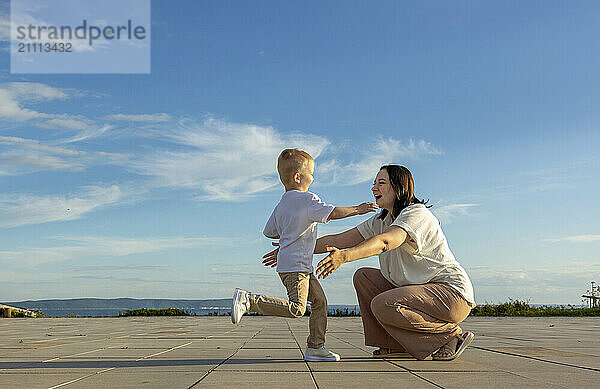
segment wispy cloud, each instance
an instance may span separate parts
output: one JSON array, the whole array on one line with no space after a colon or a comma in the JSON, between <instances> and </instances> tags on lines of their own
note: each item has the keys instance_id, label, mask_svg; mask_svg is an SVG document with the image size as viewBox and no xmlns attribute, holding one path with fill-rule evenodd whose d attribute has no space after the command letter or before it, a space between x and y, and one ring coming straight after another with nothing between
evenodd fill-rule
<instances>
[{"instance_id":1,"label":"wispy cloud","mask_svg":"<svg viewBox=\"0 0 600 389\"><path fill-rule=\"evenodd\" d=\"M46 152L54 154L70 156L79 155L83 152L62 147L58 147L49 145L45 145L36 140L23 138L19 137L14 137L0 136L0 145L16 146L25 149L40 151Z\"/></svg>"},{"instance_id":2,"label":"wispy cloud","mask_svg":"<svg viewBox=\"0 0 600 389\"><path fill-rule=\"evenodd\" d=\"M0 251L0 263L8 264L12 262L23 263L31 265L67 261L74 258L83 259L91 257L122 257L134 254L142 254L180 248L191 248L211 246L225 242L225 238L211 237L165 237L131 238L96 236L62 236L53 239L61 241L61 245L18 250ZM87 267L78 270L91 269ZM151 268L157 270L156 265ZM106 269L94 269L98 270L108 270Z\"/></svg>"},{"instance_id":3,"label":"wispy cloud","mask_svg":"<svg viewBox=\"0 0 600 389\"><path fill-rule=\"evenodd\" d=\"M77 94L76 92L52 87L46 84L30 82L12 82L0 84L0 119L15 122L23 122L30 121L38 127L47 128L57 128L75 130L89 129L94 127L94 122L80 115L72 116L65 114L56 114L40 112L23 106L26 104L34 104L58 99L63 100Z\"/></svg>"},{"instance_id":4,"label":"wispy cloud","mask_svg":"<svg viewBox=\"0 0 600 389\"><path fill-rule=\"evenodd\" d=\"M275 169L276 159L282 149L296 147L308 151L317 161L317 174L320 182L329 185L351 185L371 180L381 164L441 154L440 150L424 140L410 140L402 142L392 138L379 138L374 145L363 145L359 157L348 163L331 157L330 140L318 135L280 132L270 126L236 123L210 117L200 122L187 119L179 121L177 125L154 130L147 133L170 145L128 163L126 167L136 173L153 177L155 186L195 190L195 199L203 201L234 201L248 199L260 193L274 189L280 185ZM345 150L351 155L356 155L350 150Z\"/></svg>"},{"instance_id":5,"label":"wispy cloud","mask_svg":"<svg viewBox=\"0 0 600 389\"><path fill-rule=\"evenodd\" d=\"M104 125L100 126L90 127L78 133L74 136L70 138L63 140L62 143L66 144L80 142L95 138L101 137L102 136L109 131L114 128L114 126L108 125Z\"/></svg>"},{"instance_id":6,"label":"wispy cloud","mask_svg":"<svg viewBox=\"0 0 600 389\"><path fill-rule=\"evenodd\" d=\"M376 140L374 144L367 144L361 145L358 153L354 152L348 153L359 157L350 162L344 162L338 159L331 159L325 158L320 163L318 167L319 176L324 176L325 180L336 185L353 185L364 182L371 181L375 176L377 172L382 165L392 163L401 164L410 159L418 159L426 156L435 155L440 155L441 151L435 146L430 143L423 140L415 140L411 139L405 142L392 138L380 138Z\"/></svg>"},{"instance_id":7,"label":"wispy cloud","mask_svg":"<svg viewBox=\"0 0 600 389\"><path fill-rule=\"evenodd\" d=\"M60 128L64 129L77 130L88 130L93 129L96 127L93 121L83 117L68 117L65 115L54 115L52 119L38 123L38 126L43 128L54 129Z\"/></svg>"},{"instance_id":8,"label":"wispy cloud","mask_svg":"<svg viewBox=\"0 0 600 389\"><path fill-rule=\"evenodd\" d=\"M468 203L458 203L456 204L450 204L438 206L434 206L431 210L441 222L447 224L451 222L455 218L459 216L467 216L471 215L470 210L474 207L478 206L478 204Z\"/></svg>"},{"instance_id":9,"label":"wispy cloud","mask_svg":"<svg viewBox=\"0 0 600 389\"><path fill-rule=\"evenodd\" d=\"M578 235L574 236L570 236L559 238L553 238L543 239L544 242L549 242L556 243L560 242L579 243L587 243L591 242L600 241L600 235Z\"/></svg>"},{"instance_id":10,"label":"wispy cloud","mask_svg":"<svg viewBox=\"0 0 600 389\"><path fill-rule=\"evenodd\" d=\"M124 271L122 270L131 271L159 270L169 269L170 265L153 265L131 264L125 264L123 265L116 265L94 266L74 266L70 269L77 272L82 271Z\"/></svg>"},{"instance_id":11,"label":"wispy cloud","mask_svg":"<svg viewBox=\"0 0 600 389\"><path fill-rule=\"evenodd\" d=\"M213 118L208 118L199 123L188 119L181 120L175 128L169 128L154 135L172 146L168 149L158 150L139 159L127 164L127 168L139 174L153 177L155 186L193 190L197 200L222 201L230 201L246 199L256 194L273 188L279 185L275 170L276 158L282 149L292 147L302 148L317 158L329 143L327 139L315 135L293 134L281 134L272 127L230 122Z\"/></svg>"},{"instance_id":12,"label":"wispy cloud","mask_svg":"<svg viewBox=\"0 0 600 389\"><path fill-rule=\"evenodd\" d=\"M35 103L57 99L66 99L70 97L66 90L49 86L45 84L32 82L11 82L2 85L3 89L10 92L11 96L23 102Z\"/></svg>"},{"instance_id":13,"label":"wispy cloud","mask_svg":"<svg viewBox=\"0 0 600 389\"><path fill-rule=\"evenodd\" d=\"M6 41L6 42L10 41L10 20L7 14L0 14L0 41Z\"/></svg>"},{"instance_id":14,"label":"wispy cloud","mask_svg":"<svg viewBox=\"0 0 600 389\"><path fill-rule=\"evenodd\" d=\"M224 238L210 237L162 237L140 238L122 238L87 236L71 236L69 237L59 237L62 241L75 243L80 247L84 247L88 249L94 248L89 252L95 255L99 253L112 256L123 256L140 253L146 253L176 248L189 248L216 245L228 241Z\"/></svg>"},{"instance_id":15,"label":"wispy cloud","mask_svg":"<svg viewBox=\"0 0 600 389\"><path fill-rule=\"evenodd\" d=\"M0 85L0 119L20 122L35 119L48 118L52 116L26 108L22 108L17 96L10 90L9 85Z\"/></svg>"},{"instance_id":16,"label":"wispy cloud","mask_svg":"<svg viewBox=\"0 0 600 389\"><path fill-rule=\"evenodd\" d=\"M61 158L50 156L26 155L15 156L4 156L0 157L0 163L4 165L12 166L22 170L30 171L45 170L57 170L80 171L84 170L84 166L79 163L68 162ZM16 173L20 172L18 169Z\"/></svg>"},{"instance_id":17,"label":"wispy cloud","mask_svg":"<svg viewBox=\"0 0 600 389\"><path fill-rule=\"evenodd\" d=\"M588 285L591 275L600 273L600 261L570 261L562 263L550 263L544 266L528 266L524 267L514 266L481 266L466 268L474 287L477 301L481 303L485 301L492 303L505 302L508 298L519 299L528 299L535 295L536 300L531 303L558 304L579 304L583 293Z\"/></svg>"},{"instance_id":18,"label":"wispy cloud","mask_svg":"<svg viewBox=\"0 0 600 389\"><path fill-rule=\"evenodd\" d=\"M117 161L121 162L127 159L127 155L102 152L87 152L70 148L43 143L37 140L18 137L14 137L0 136L0 164L3 168L0 174L5 175L18 175L27 174L38 171L57 170L78 172L84 170L91 165L98 165L115 163Z\"/></svg>"},{"instance_id":19,"label":"wispy cloud","mask_svg":"<svg viewBox=\"0 0 600 389\"><path fill-rule=\"evenodd\" d=\"M173 119L169 114L163 113L157 113L153 114L116 114L105 116L105 119L110 120L118 121L139 122L164 122L169 121Z\"/></svg>"},{"instance_id":20,"label":"wispy cloud","mask_svg":"<svg viewBox=\"0 0 600 389\"><path fill-rule=\"evenodd\" d=\"M14 227L26 225L60 221L78 220L88 213L105 206L123 202L129 195L124 189L116 185L110 186L91 186L83 188L79 193L68 195L52 195L42 196L27 194L0 194L0 227Z\"/></svg>"}]
</instances>

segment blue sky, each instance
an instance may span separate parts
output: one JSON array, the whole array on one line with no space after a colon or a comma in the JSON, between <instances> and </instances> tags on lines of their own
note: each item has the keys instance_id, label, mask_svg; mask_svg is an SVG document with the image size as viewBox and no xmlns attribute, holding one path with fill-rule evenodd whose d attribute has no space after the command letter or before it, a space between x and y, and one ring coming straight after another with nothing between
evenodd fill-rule
<instances>
[{"instance_id":1,"label":"blue sky","mask_svg":"<svg viewBox=\"0 0 600 389\"><path fill-rule=\"evenodd\" d=\"M260 232L283 191L275 174L275 160L282 148L302 147L317 157L313 191L330 204L345 206L372 200L370 185L381 163L400 163L412 170L418 196L430 199L456 257L472 278L477 303L529 298L534 303L578 304L590 281L600 279L600 153L600 37L598 3L594 2L357 2L249 2L152 1L151 74L10 74L10 15L8 1L0 2L0 295L6 300L89 297L186 298L229 298L235 286L283 297L285 292L273 270L262 267L260 258L271 246ZM349 263L322 283L331 304L356 304L351 281L353 271L360 266L378 266L375 258ZM321 235L350 229L365 218L355 217L320 226Z\"/></svg>"}]
</instances>

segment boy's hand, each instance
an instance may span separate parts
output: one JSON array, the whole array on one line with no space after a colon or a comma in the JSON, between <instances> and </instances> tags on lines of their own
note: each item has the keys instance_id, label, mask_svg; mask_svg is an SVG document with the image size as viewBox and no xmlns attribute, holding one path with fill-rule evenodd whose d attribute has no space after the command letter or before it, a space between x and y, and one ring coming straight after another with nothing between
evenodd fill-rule
<instances>
[{"instance_id":1,"label":"boy's hand","mask_svg":"<svg viewBox=\"0 0 600 389\"><path fill-rule=\"evenodd\" d=\"M264 259L262 262L265 266L276 267L277 265L277 256L279 248L276 249L264 255L263 258ZM273 247L274 246L279 246L279 242L272 242Z\"/></svg>"},{"instance_id":2,"label":"boy's hand","mask_svg":"<svg viewBox=\"0 0 600 389\"><path fill-rule=\"evenodd\" d=\"M370 212L374 212L378 210L379 208L377 204L372 202L365 202L357 206L357 211L359 215L361 215Z\"/></svg>"}]
</instances>

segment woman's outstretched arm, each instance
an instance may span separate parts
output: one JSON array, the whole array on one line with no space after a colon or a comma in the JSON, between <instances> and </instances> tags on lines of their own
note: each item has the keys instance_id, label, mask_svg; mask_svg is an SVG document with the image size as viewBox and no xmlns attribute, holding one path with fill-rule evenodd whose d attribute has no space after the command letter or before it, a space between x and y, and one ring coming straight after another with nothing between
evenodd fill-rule
<instances>
[{"instance_id":1,"label":"woman's outstretched arm","mask_svg":"<svg viewBox=\"0 0 600 389\"><path fill-rule=\"evenodd\" d=\"M324 236L318 239L317 239L314 252L316 254L326 253L327 251L326 247L330 246L341 248L347 248L352 247L365 240L355 226L354 228L338 234Z\"/></svg>"},{"instance_id":2,"label":"woman's outstretched arm","mask_svg":"<svg viewBox=\"0 0 600 389\"><path fill-rule=\"evenodd\" d=\"M395 249L407 241L409 237L405 230L396 226L392 226L383 233L372 237L356 245L345 250L340 250L340 248L330 244L327 251L331 253L325 258L319 262L316 272L319 278L325 278L340 267L344 263L380 254L387 251Z\"/></svg>"},{"instance_id":3,"label":"woman's outstretched arm","mask_svg":"<svg viewBox=\"0 0 600 389\"><path fill-rule=\"evenodd\" d=\"M319 254L327 252L326 246L329 246L343 248L353 247L363 241L364 239L356 227L339 234L329 235L317 239L314 253ZM264 255L262 263L266 266L273 267L277 266L277 260L278 248ZM273 246L278 246L278 243L273 242Z\"/></svg>"}]
</instances>

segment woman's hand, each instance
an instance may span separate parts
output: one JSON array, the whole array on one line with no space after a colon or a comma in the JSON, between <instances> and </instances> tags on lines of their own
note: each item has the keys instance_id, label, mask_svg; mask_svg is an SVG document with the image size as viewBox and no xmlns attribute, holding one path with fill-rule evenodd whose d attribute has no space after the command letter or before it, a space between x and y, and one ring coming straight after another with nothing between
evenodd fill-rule
<instances>
[{"instance_id":1,"label":"woman's hand","mask_svg":"<svg viewBox=\"0 0 600 389\"><path fill-rule=\"evenodd\" d=\"M344 252L335 247L329 246L325 249L331 253L328 256L319 262L316 272L318 278L325 279L341 266L342 264L346 262Z\"/></svg>"},{"instance_id":2,"label":"woman's hand","mask_svg":"<svg viewBox=\"0 0 600 389\"><path fill-rule=\"evenodd\" d=\"M369 212L374 212L378 210L379 208L377 204L372 202L364 202L357 206L356 208L359 215L365 214Z\"/></svg>"},{"instance_id":3,"label":"woman's hand","mask_svg":"<svg viewBox=\"0 0 600 389\"><path fill-rule=\"evenodd\" d=\"M276 267L277 265L277 256L279 248L276 249L264 255L263 258L264 259L262 262L265 266ZM272 242L273 247L274 246L279 246L279 242Z\"/></svg>"}]
</instances>

